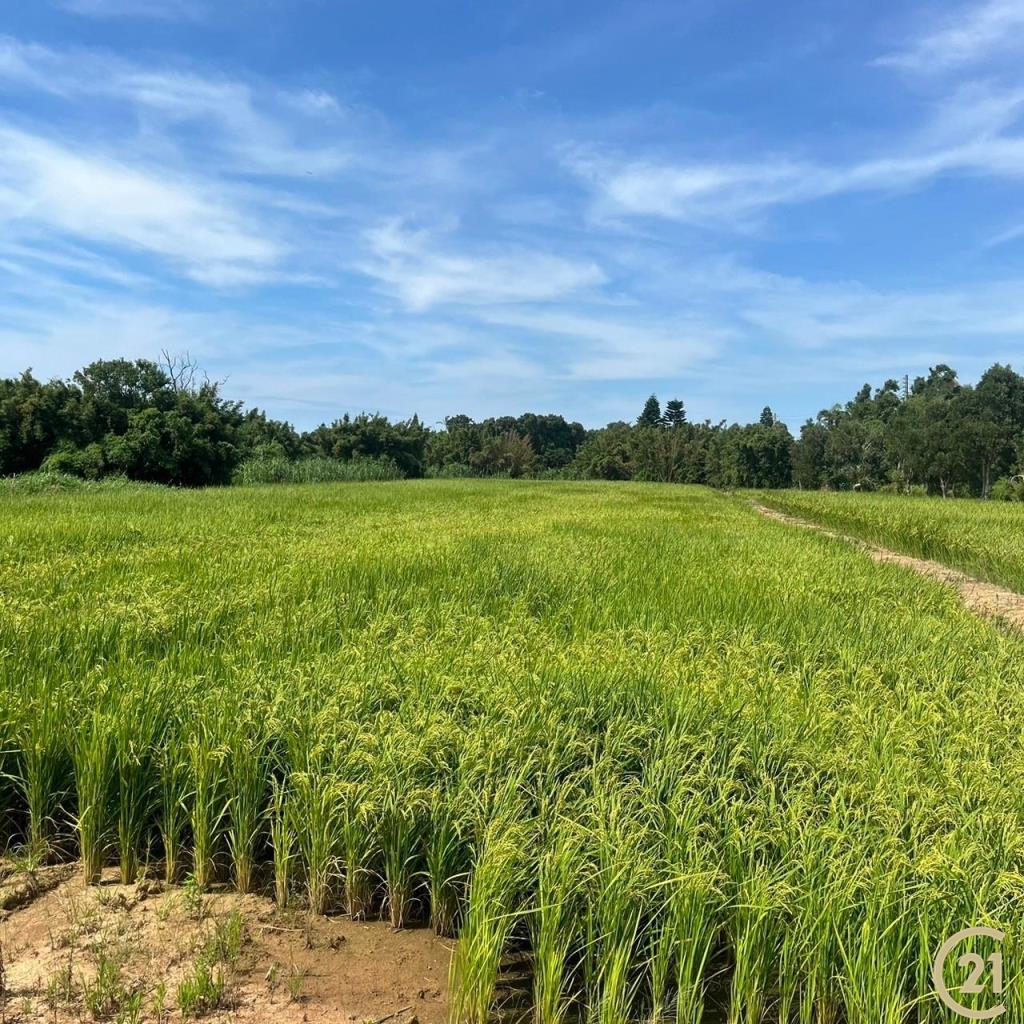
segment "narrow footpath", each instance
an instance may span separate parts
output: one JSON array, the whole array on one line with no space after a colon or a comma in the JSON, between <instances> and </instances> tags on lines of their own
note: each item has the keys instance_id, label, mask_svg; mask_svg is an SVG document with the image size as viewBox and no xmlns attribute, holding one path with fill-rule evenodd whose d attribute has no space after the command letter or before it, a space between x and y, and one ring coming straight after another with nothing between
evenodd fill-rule
<instances>
[{"instance_id":1,"label":"narrow footpath","mask_svg":"<svg viewBox=\"0 0 1024 1024\"><path fill-rule=\"evenodd\" d=\"M896 564L954 588L967 609L981 616L997 620L1024 631L1024 595L1000 586L983 581L934 561L912 557L866 541L830 530L816 523L786 514L756 503L755 509L767 518L790 525L818 531L860 547L876 562Z\"/></svg>"}]
</instances>

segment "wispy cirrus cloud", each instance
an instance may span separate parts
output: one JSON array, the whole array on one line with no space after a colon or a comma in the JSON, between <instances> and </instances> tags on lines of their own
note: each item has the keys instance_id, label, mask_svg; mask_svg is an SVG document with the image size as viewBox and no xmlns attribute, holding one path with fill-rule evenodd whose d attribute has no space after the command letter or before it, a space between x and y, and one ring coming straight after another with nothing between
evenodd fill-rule
<instances>
[{"instance_id":1,"label":"wispy cirrus cloud","mask_svg":"<svg viewBox=\"0 0 1024 1024\"><path fill-rule=\"evenodd\" d=\"M1024 290L1024 280L1017 278L942 288L901 289L868 287L855 281L835 283L812 283L799 279L764 274L761 280L748 281L747 291L738 301L738 316L753 329L784 340L789 345L810 351L837 352L848 346L877 347L884 349L898 343L927 341L932 347L956 345L963 338L983 339L989 345L996 341L1012 343L1024 334L1024 312L1018 299Z\"/></svg>"},{"instance_id":2,"label":"wispy cirrus cloud","mask_svg":"<svg viewBox=\"0 0 1024 1024\"><path fill-rule=\"evenodd\" d=\"M477 305L551 301L600 285L604 280L604 274L595 262L568 258L512 245L454 249L444 247L428 231L411 229L399 219L392 219L368 230L365 235L370 257L357 264L359 270L379 283L384 290L398 298L407 309L421 311L446 303Z\"/></svg>"},{"instance_id":3,"label":"wispy cirrus cloud","mask_svg":"<svg viewBox=\"0 0 1024 1024\"><path fill-rule=\"evenodd\" d=\"M744 228L771 207L810 202L857 192L893 192L921 187L944 175L985 175L1010 179L1024 177L1024 136L1011 131L1024 114L1024 88L997 90L984 85L968 84L937 105L930 123L918 130L910 141L886 154L848 164L829 164L774 155L754 159L718 162L612 156L586 147L566 150L565 165L595 191L598 216L653 216L690 223Z\"/></svg>"},{"instance_id":4,"label":"wispy cirrus cloud","mask_svg":"<svg viewBox=\"0 0 1024 1024\"><path fill-rule=\"evenodd\" d=\"M914 72L934 74L978 64L990 56L1024 48L1024 0L985 0L959 8L941 18L937 24L902 47L878 59L876 63Z\"/></svg>"},{"instance_id":5,"label":"wispy cirrus cloud","mask_svg":"<svg viewBox=\"0 0 1024 1024\"><path fill-rule=\"evenodd\" d=\"M566 350L562 359L562 375L575 380L641 380L664 375L679 375L711 360L723 352L736 334L724 325L691 314L661 315L641 309L579 309L563 307L547 310L498 309L485 312L481 318L487 323L513 327L545 337L558 339Z\"/></svg>"},{"instance_id":6,"label":"wispy cirrus cloud","mask_svg":"<svg viewBox=\"0 0 1024 1024\"><path fill-rule=\"evenodd\" d=\"M252 283L268 279L285 255L284 245L252 230L251 221L227 196L217 194L206 184L173 176L157 169L126 165L105 155L74 150L43 137L0 125L0 219L8 230L51 231L82 240L125 247L165 260L171 267L197 281L218 286Z\"/></svg>"},{"instance_id":7,"label":"wispy cirrus cloud","mask_svg":"<svg viewBox=\"0 0 1024 1024\"><path fill-rule=\"evenodd\" d=\"M324 90L264 88L259 93L253 84L221 74L202 73L187 66L152 67L94 50L57 50L0 36L0 78L22 88L53 94L73 104L100 99L128 108L150 134L191 132L190 145L217 153L224 168L240 173L292 177L308 175L333 176L350 162L352 146L302 141L303 132L313 139L323 137L325 126L353 132L355 115L344 109L338 99Z\"/></svg>"}]
</instances>

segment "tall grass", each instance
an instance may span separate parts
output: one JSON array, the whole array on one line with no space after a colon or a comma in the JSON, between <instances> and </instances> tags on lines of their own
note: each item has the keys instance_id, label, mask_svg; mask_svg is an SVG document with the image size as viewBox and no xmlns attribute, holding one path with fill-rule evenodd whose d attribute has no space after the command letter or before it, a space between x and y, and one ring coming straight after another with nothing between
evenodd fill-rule
<instances>
[{"instance_id":1,"label":"tall grass","mask_svg":"<svg viewBox=\"0 0 1024 1024\"><path fill-rule=\"evenodd\" d=\"M99 492L156 491L162 489L161 485L132 481L122 476L113 476L95 480L89 480L54 470L43 469L0 478L0 497L35 495L50 495L58 493L78 492L91 493Z\"/></svg>"},{"instance_id":2,"label":"tall grass","mask_svg":"<svg viewBox=\"0 0 1024 1024\"><path fill-rule=\"evenodd\" d=\"M293 460L277 456L253 458L241 464L235 472L234 483L241 485L278 484L301 484L335 482L370 482L402 479L404 475L391 459L359 458L348 460L335 459L324 456L309 456Z\"/></svg>"},{"instance_id":3,"label":"tall grass","mask_svg":"<svg viewBox=\"0 0 1024 1024\"><path fill-rule=\"evenodd\" d=\"M115 859L126 880L148 871L270 893L285 903L456 935L451 1012L457 1024L483 1024L497 1008L530 1009L536 1024L732 1021L736 1024L943 1024L929 981L932 954L948 933L981 922L1020 932L1024 772L1020 751L1024 642L971 618L943 588L810 533L780 528L738 502L697 489L587 483L426 481L395 487L102 491L7 496L0 552L0 844L41 859L81 857L88 882ZM1009 944L1005 977L1017 976L1021 954Z\"/></svg>"}]
</instances>

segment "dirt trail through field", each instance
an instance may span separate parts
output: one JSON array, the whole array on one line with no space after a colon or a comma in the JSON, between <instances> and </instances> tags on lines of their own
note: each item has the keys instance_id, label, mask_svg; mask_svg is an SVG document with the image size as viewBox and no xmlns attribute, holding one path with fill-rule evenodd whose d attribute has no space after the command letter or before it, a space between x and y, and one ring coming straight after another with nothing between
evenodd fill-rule
<instances>
[{"instance_id":1,"label":"dirt trail through field","mask_svg":"<svg viewBox=\"0 0 1024 1024\"><path fill-rule=\"evenodd\" d=\"M860 547L876 562L896 564L955 588L966 608L979 615L999 620L1024 631L1024 595L1008 589L975 578L937 562L908 556L875 544L825 528L819 524L786 514L756 503L756 510L770 519L790 525L818 531L828 536L840 539Z\"/></svg>"}]
</instances>

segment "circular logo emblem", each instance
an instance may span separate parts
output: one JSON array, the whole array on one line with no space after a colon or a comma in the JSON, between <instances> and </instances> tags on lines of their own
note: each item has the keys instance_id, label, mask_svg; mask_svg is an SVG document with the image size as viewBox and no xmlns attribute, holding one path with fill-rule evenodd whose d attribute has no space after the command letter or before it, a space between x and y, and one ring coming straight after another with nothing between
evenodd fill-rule
<instances>
[{"instance_id":1,"label":"circular logo emblem","mask_svg":"<svg viewBox=\"0 0 1024 1024\"><path fill-rule=\"evenodd\" d=\"M983 927L965 928L953 935L943 943L933 961L932 974L933 983L940 1000L953 1012L967 1019L980 1021L993 1020L1006 1012L1005 1004L1001 1002L986 1009L972 1009L959 1002L951 992L945 980L945 969L948 961L956 948L967 939L977 937L989 938L1000 944L1004 939L1005 933L995 928ZM1003 992L1003 969L1002 954L997 950L986 957L972 951L966 952L957 959L956 964L965 973L965 980L955 991L965 994L974 995L989 991L998 998Z\"/></svg>"}]
</instances>

